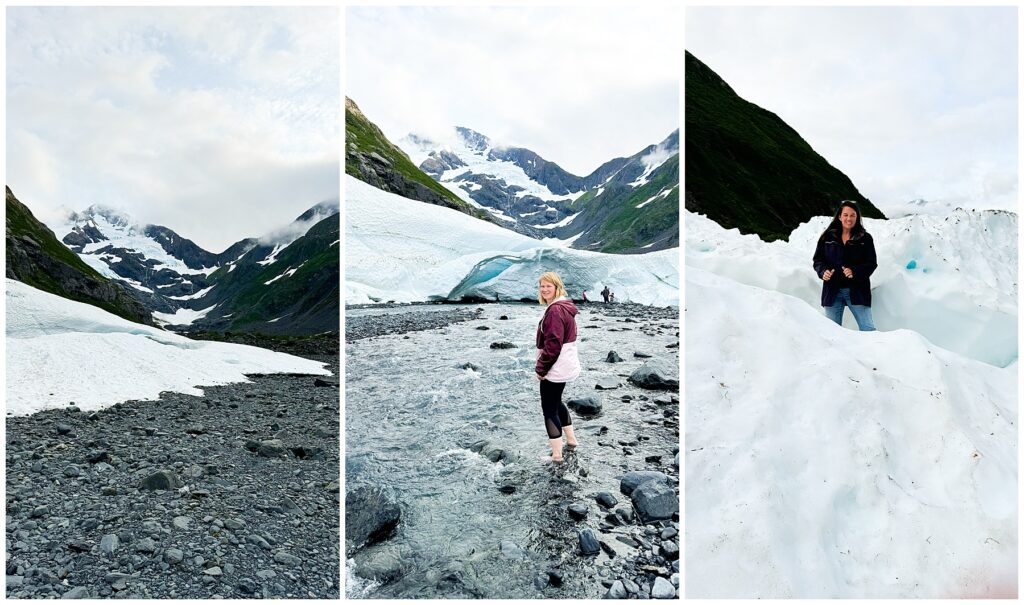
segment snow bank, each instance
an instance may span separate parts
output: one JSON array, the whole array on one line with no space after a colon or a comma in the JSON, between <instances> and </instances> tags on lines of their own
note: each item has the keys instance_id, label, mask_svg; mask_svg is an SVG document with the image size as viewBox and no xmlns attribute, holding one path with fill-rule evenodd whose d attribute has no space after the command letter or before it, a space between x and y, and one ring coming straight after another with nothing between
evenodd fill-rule
<instances>
[{"instance_id":1,"label":"snow bank","mask_svg":"<svg viewBox=\"0 0 1024 605\"><path fill-rule=\"evenodd\" d=\"M992 210L958 210L948 216L915 216L886 221L865 219L865 226L874 238L879 266L871 278L873 289L872 315L879 330L912 329L940 347L1002 367L1017 359L1017 214ZM686 263L747 284L796 296L820 311L821 283L810 266L817 239L828 223L827 217L818 217L794 230L788 242L765 243L755 236L724 229L706 217L686 211ZM853 326L851 313L846 313L848 325Z\"/></svg>"},{"instance_id":2,"label":"snow bank","mask_svg":"<svg viewBox=\"0 0 1024 605\"><path fill-rule=\"evenodd\" d=\"M554 270L564 278L573 297L586 290L592 298L607 284L620 300L656 305L678 305L678 250L673 249L640 255L613 255L548 246L542 242L452 210L415 201L379 190L346 174L346 304L357 304L391 300L406 302L473 296L507 299L537 296L537 280L544 271Z\"/></svg>"},{"instance_id":3,"label":"snow bank","mask_svg":"<svg viewBox=\"0 0 1024 605\"><path fill-rule=\"evenodd\" d=\"M1017 365L1000 368L942 350L911 330L865 333L839 328L805 300L716 276L694 265L687 267L686 380L686 551L687 595L692 598L983 597L1016 595L1017 549ZM772 255L759 262L765 272L735 256L729 261L697 256L699 262L768 286L800 288L801 279L789 272L788 248L781 244L764 246ZM753 243L733 239L706 243L727 256ZM949 249L937 245L916 255L927 266ZM935 291L907 277L908 290L923 301ZM869 224L883 250L894 245L878 224ZM999 278L978 277L991 288L999 287ZM912 240L920 230L907 223L906 237ZM974 293L970 300L989 300L990 293ZM937 275L955 269L935 263ZM801 266L809 265L809 254L800 254ZM902 241L903 250L911 249L913 241ZM996 300L990 308L1005 311ZM965 248L959 260L970 260Z\"/></svg>"},{"instance_id":4,"label":"snow bank","mask_svg":"<svg viewBox=\"0 0 1024 605\"><path fill-rule=\"evenodd\" d=\"M6 410L8 415L24 415L48 408L63 408L72 402L83 410L97 409L130 399L156 399L162 390L201 395L200 385L219 385L248 381L245 374L270 373L295 373L330 375L321 363L249 346L193 340L155 328L127 321L95 307L65 299L8 279L6 285L7 338L6 343Z\"/></svg>"}]
</instances>

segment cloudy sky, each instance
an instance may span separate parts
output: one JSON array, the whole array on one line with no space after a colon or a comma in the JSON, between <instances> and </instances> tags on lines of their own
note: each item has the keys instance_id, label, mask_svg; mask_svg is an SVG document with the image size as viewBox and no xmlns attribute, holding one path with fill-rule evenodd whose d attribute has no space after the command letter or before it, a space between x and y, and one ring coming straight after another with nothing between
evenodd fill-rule
<instances>
[{"instance_id":1,"label":"cloudy sky","mask_svg":"<svg viewBox=\"0 0 1024 605\"><path fill-rule=\"evenodd\" d=\"M339 14L337 8L47 8L7 8L7 62L6 181L18 198L47 223L56 224L63 208L80 210L96 202L123 209L140 222L164 225L216 253L243 237L260 235L289 222L317 202L338 197L341 107L339 77Z\"/></svg>"},{"instance_id":2,"label":"cloudy sky","mask_svg":"<svg viewBox=\"0 0 1024 605\"><path fill-rule=\"evenodd\" d=\"M686 48L727 81L740 96L779 115L830 162L849 176L861 192L883 209L918 198L976 207L1017 208L1017 7L979 8L935 7L871 8L745 7L741 8L693 8L686 11Z\"/></svg>"},{"instance_id":3,"label":"cloudy sky","mask_svg":"<svg viewBox=\"0 0 1024 605\"><path fill-rule=\"evenodd\" d=\"M660 142L679 126L679 84L682 64L681 11L670 7L439 7L348 8L346 15L346 93L393 142L411 132L441 139L456 124L477 130L502 144L526 147L575 174L585 176L607 160L636 153L648 145Z\"/></svg>"}]
</instances>

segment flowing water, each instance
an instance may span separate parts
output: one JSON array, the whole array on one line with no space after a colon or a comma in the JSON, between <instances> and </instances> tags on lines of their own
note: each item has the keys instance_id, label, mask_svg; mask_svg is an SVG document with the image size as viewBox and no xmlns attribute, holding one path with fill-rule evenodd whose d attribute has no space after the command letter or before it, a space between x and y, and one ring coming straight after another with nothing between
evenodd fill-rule
<instances>
[{"instance_id":1,"label":"flowing water","mask_svg":"<svg viewBox=\"0 0 1024 605\"><path fill-rule=\"evenodd\" d=\"M628 470L660 470L678 478L673 459L678 443L678 403L664 404L665 392L643 391L625 380L644 361L633 356L639 350L678 366L678 322L676 310L656 316L640 314L632 318L606 315L603 305L583 305L576 323L583 374L566 388L564 400L594 393L596 382L622 382L622 387L597 392L605 404L601 415L590 419L572 415L581 449L567 455L565 464L542 463L539 457L548 452L534 368L534 333L543 309L536 304L486 304L479 318L437 329L362 339L346 345L346 485L385 485L397 492L403 515L395 534L383 543L349 552L346 594L352 598L419 598L442 597L491 598L598 598L606 592L599 582L613 573L611 555L628 555L628 547L613 536L638 529L602 527L592 495L605 490L629 507L629 499L618 492L619 477ZM580 555L577 529L588 524L611 550L589 559ZM564 507L576 501L589 502L592 512L582 524L569 519ZM384 582L364 578L366 569L379 568L381 561L391 561ZM358 309L351 314L423 312L422 306L381 310ZM546 586L548 570L558 568L565 578L562 587ZM517 348L491 349L491 342L511 341ZM610 349L619 352L623 363L605 362ZM660 407L651 400L662 396Z\"/></svg>"}]
</instances>

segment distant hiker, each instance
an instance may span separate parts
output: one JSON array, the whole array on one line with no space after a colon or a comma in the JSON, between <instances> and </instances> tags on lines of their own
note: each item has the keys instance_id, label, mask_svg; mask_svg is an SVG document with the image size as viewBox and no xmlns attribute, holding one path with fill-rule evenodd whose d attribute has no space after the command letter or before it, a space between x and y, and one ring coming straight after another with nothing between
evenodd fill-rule
<instances>
[{"instance_id":1,"label":"distant hiker","mask_svg":"<svg viewBox=\"0 0 1024 605\"><path fill-rule=\"evenodd\" d=\"M610 291L608 286L605 286L601 293L605 303L609 302Z\"/></svg>"},{"instance_id":2,"label":"distant hiker","mask_svg":"<svg viewBox=\"0 0 1024 605\"><path fill-rule=\"evenodd\" d=\"M540 383L541 403L552 454L544 460L562 462L562 439L563 431L569 448L574 449L578 445L568 410L562 401L562 395L567 381L576 380L581 370L576 345L577 329L575 319L577 309L567 294L561 278L555 272L546 272L539 278L539 303L547 306L536 331L536 376Z\"/></svg>"},{"instance_id":3,"label":"distant hiker","mask_svg":"<svg viewBox=\"0 0 1024 605\"><path fill-rule=\"evenodd\" d=\"M813 258L813 265L817 274L823 281L821 304L825 309L826 316L841 325L845 306L849 307L861 331L875 331L871 311L871 289L869 277L878 265L872 237L862 226L860 211L856 201L842 201L830 224L819 238Z\"/></svg>"},{"instance_id":4,"label":"distant hiker","mask_svg":"<svg viewBox=\"0 0 1024 605\"><path fill-rule=\"evenodd\" d=\"M614 303L615 301L615 296L614 292L610 292L609 297L609 302Z\"/></svg>"},{"instance_id":5,"label":"distant hiker","mask_svg":"<svg viewBox=\"0 0 1024 605\"><path fill-rule=\"evenodd\" d=\"M582 299L583 303L587 303L588 301L586 291L583 291L582 294Z\"/></svg>"}]
</instances>

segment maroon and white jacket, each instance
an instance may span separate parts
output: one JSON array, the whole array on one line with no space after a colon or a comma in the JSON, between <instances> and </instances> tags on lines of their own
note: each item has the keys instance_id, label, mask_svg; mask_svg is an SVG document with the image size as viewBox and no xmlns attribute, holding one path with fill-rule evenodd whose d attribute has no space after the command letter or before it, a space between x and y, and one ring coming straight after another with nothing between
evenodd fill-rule
<instances>
[{"instance_id":1,"label":"maroon and white jacket","mask_svg":"<svg viewBox=\"0 0 1024 605\"><path fill-rule=\"evenodd\" d=\"M566 382L576 379L580 373L580 364L576 345L577 329L575 320L578 310L570 299L562 297L548 305L537 329L536 342L537 352L536 373L550 382Z\"/></svg>"}]
</instances>

